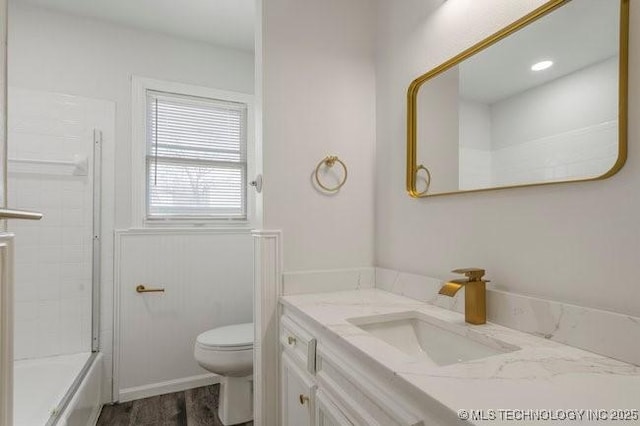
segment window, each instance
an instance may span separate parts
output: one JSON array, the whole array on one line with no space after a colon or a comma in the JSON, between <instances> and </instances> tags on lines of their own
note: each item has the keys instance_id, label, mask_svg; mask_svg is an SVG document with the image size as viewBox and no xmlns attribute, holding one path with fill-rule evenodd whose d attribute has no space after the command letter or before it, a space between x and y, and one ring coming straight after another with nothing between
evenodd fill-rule
<instances>
[{"instance_id":1,"label":"window","mask_svg":"<svg viewBox=\"0 0 640 426\"><path fill-rule=\"evenodd\" d=\"M247 220L247 104L211 98L147 89L145 90L146 132L146 220L205 220L214 219Z\"/></svg>"}]
</instances>

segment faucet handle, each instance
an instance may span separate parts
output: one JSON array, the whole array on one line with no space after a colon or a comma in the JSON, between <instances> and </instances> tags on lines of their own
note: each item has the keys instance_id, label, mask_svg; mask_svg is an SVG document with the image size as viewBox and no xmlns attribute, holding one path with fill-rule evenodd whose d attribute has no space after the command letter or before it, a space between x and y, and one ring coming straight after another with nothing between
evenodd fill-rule
<instances>
[{"instance_id":1,"label":"faucet handle","mask_svg":"<svg viewBox=\"0 0 640 426\"><path fill-rule=\"evenodd\" d=\"M470 281L480 281L485 274L487 272L483 269L479 268L464 268L460 269L456 269L452 271L453 273L464 274L469 280Z\"/></svg>"}]
</instances>

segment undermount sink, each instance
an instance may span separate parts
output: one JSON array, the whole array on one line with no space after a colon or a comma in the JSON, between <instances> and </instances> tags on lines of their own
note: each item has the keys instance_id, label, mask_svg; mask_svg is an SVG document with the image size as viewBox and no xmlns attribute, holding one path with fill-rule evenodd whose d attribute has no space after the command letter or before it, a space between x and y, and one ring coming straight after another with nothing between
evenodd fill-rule
<instances>
[{"instance_id":1,"label":"undermount sink","mask_svg":"<svg viewBox=\"0 0 640 426\"><path fill-rule=\"evenodd\" d=\"M400 313L353 318L347 320L352 324L410 356L435 366L444 366L467 361L489 357L519 350L520 348L470 330L466 327L445 322L418 312L404 312Z\"/></svg>"}]
</instances>

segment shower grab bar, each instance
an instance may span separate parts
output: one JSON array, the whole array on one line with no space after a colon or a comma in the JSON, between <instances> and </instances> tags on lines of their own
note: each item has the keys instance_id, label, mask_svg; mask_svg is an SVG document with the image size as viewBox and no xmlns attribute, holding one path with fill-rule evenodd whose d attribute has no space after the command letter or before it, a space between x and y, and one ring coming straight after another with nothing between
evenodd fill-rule
<instances>
[{"instance_id":1,"label":"shower grab bar","mask_svg":"<svg viewBox=\"0 0 640 426\"><path fill-rule=\"evenodd\" d=\"M81 176L87 175L88 171L88 158L79 155L75 155L73 161L55 160L46 160L26 158L8 158L8 162L12 163L29 164L49 165L75 167L74 175Z\"/></svg>"},{"instance_id":2,"label":"shower grab bar","mask_svg":"<svg viewBox=\"0 0 640 426\"><path fill-rule=\"evenodd\" d=\"M9 158L8 160L9 162L24 163L36 164L51 165L59 165L74 166L78 163L75 161L49 160L29 159L25 158Z\"/></svg>"},{"instance_id":3,"label":"shower grab bar","mask_svg":"<svg viewBox=\"0 0 640 426\"><path fill-rule=\"evenodd\" d=\"M0 219L13 219L34 220L38 220L42 219L43 215L42 213L38 212L19 210L14 209L0 208Z\"/></svg>"}]
</instances>

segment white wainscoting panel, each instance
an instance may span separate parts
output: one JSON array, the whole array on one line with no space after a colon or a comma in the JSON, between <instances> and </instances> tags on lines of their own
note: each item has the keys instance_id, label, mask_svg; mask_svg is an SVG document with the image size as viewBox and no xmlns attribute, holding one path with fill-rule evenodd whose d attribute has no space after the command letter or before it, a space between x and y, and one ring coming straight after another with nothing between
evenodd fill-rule
<instances>
[{"instance_id":1,"label":"white wainscoting panel","mask_svg":"<svg viewBox=\"0 0 640 426\"><path fill-rule=\"evenodd\" d=\"M217 382L218 378L200 367L193 358L194 343L198 334L215 327L252 321L252 237L248 230L180 229L176 230L140 230L118 231L116 235L116 296L114 391L116 400L123 401L191 388ZM135 289L138 284L166 289L164 293L138 294Z\"/></svg>"},{"instance_id":2,"label":"white wainscoting panel","mask_svg":"<svg viewBox=\"0 0 640 426\"><path fill-rule=\"evenodd\" d=\"M278 378L279 366L278 336L279 320L279 299L282 292L282 240L280 231L254 231L254 295L255 329L254 354L254 426L277 426L279 417L278 410L279 382Z\"/></svg>"}]
</instances>

